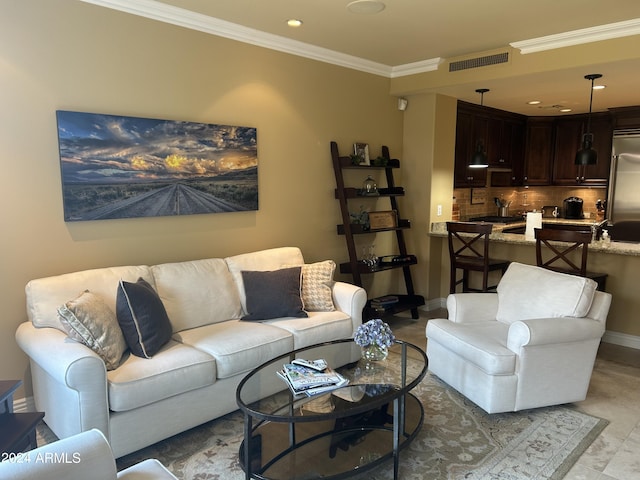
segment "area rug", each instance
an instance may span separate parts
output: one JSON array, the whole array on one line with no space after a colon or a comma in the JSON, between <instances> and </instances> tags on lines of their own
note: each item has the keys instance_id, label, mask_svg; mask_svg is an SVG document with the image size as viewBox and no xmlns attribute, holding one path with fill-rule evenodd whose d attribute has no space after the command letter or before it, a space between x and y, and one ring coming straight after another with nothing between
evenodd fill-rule
<instances>
[{"instance_id":1,"label":"area rug","mask_svg":"<svg viewBox=\"0 0 640 480\"><path fill-rule=\"evenodd\" d=\"M561 479L607 424L607 421L577 411L569 405L528 410L521 412L489 415L429 373L413 392L423 403L425 410L425 420L421 431L411 444L401 452L400 478L404 480L432 479L515 480L528 479L545 480ZM119 459L118 468L124 468L146 458L157 458L181 480L239 480L244 478L244 473L238 461L238 451L242 438L243 417L240 412L235 412ZM354 478L384 480L393 478L391 461L385 467L361 474Z\"/></svg>"}]
</instances>

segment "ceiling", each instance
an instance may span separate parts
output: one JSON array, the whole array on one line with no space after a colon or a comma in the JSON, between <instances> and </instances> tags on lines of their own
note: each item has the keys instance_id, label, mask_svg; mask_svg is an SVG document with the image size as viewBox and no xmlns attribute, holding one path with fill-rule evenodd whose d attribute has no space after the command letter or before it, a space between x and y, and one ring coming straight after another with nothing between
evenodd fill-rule
<instances>
[{"instance_id":1,"label":"ceiling","mask_svg":"<svg viewBox=\"0 0 640 480\"><path fill-rule=\"evenodd\" d=\"M640 41L640 1L636 0L391 0L362 0L354 5L365 10L381 5L385 8L378 13L353 13L347 7L350 0L82 0L87 2L136 13L154 5L169 8L161 16L143 15L165 21L168 14L194 12L200 25L209 17L234 24L244 29L244 39L250 43L263 32L269 37L263 44L289 42L299 51L307 49L311 56L319 49L323 57L337 56L337 63L348 66L349 62L364 70L386 72L391 78L397 70L410 65L435 59L448 59L507 47L512 43L587 29L634 20L632 32ZM439 86L438 92L468 101L480 103L475 88L490 88L484 99L485 105L529 115L556 115L559 110L552 105L568 106L575 113L588 112L589 86L583 75L602 72L603 78L595 82L607 85L607 89L594 93L594 111L620 106L640 105L640 50L638 58L595 65L589 72L582 68L561 70L514 79L490 80L480 85ZM301 19L304 24L296 29L287 26L286 21L291 18ZM538 108L525 103L533 98L544 102ZM594 33L601 34L607 28L600 28ZM228 25L218 26L228 30Z\"/></svg>"}]
</instances>

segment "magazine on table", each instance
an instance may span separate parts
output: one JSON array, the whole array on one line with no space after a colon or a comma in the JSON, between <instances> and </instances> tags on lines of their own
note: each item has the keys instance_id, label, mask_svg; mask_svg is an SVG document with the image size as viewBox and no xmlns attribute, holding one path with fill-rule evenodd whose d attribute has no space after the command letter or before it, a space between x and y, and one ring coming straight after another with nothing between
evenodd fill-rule
<instances>
[{"instance_id":1,"label":"magazine on table","mask_svg":"<svg viewBox=\"0 0 640 480\"><path fill-rule=\"evenodd\" d=\"M346 385L349 381L332 369L326 368L321 371L316 368L310 368L299 364L289 363L284 365L283 369L277 373L287 384L294 395L298 395L302 394L310 396L325 392Z\"/></svg>"}]
</instances>

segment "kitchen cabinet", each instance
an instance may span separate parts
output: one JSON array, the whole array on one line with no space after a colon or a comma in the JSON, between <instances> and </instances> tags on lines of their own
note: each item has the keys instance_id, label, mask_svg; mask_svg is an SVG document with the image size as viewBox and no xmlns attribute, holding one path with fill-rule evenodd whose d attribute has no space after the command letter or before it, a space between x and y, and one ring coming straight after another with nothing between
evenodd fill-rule
<instances>
[{"instance_id":1,"label":"kitchen cabinet","mask_svg":"<svg viewBox=\"0 0 640 480\"><path fill-rule=\"evenodd\" d=\"M510 170L514 164L522 164L525 126L525 116L488 107L481 106L459 101L457 113L456 144L454 176L454 183L456 188L486 186L487 173L486 169L470 169L466 166L480 143L486 152L490 168ZM511 177L506 177L509 182Z\"/></svg>"},{"instance_id":2,"label":"kitchen cabinet","mask_svg":"<svg viewBox=\"0 0 640 480\"><path fill-rule=\"evenodd\" d=\"M613 130L636 129L640 128L640 106L628 106L626 107L618 107L609 109L612 115Z\"/></svg>"},{"instance_id":3,"label":"kitchen cabinet","mask_svg":"<svg viewBox=\"0 0 640 480\"><path fill-rule=\"evenodd\" d=\"M551 166L554 144L554 117L530 117L527 121L525 148L525 158L523 168L523 176L520 185L533 186L538 186L549 185L551 182Z\"/></svg>"},{"instance_id":4,"label":"kitchen cabinet","mask_svg":"<svg viewBox=\"0 0 640 480\"><path fill-rule=\"evenodd\" d=\"M581 147L583 134L587 132L588 120L588 115L574 115L557 118L555 122L555 140L553 158L552 185L573 186L577 184L588 186L606 186L608 181L611 158L612 137L613 133L612 119L609 113L596 113L591 116L591 133L593 133L593 147L597 152L597 164L582 167L575 165L575 155Z\"/></svg>"},{"instance_id":5,"label":"kitchen cabinet","mask_svg":"<svg viewBox=\"0 0 640 480\"><path fill-rule=\"evenodd\" d=\"M459 108L457 115L455 151L454 178L454 188L482 187L486 186L487 173L485 169L473 169L468 167L468 163L476 149L477 145L474 139L474 116L469 112Z\"/></svg>"}]
</instances>

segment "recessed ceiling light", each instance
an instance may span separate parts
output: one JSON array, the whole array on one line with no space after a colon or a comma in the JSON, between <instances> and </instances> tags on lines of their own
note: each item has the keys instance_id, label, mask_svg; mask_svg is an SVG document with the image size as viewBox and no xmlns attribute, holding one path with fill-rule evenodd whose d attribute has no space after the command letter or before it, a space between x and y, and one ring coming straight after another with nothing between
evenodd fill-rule
<instances>
[{"instance_id":1,"label":"recessed ceiling light","mask_svg":"<svg viewBox=\"0 0 640 480\"><path fill-rule=\"evenodd\" d=\"M601 90L606 88L606 86L604 85L594 85L593 88L593 90Z\"/></svg>"},{"instance_id":2,"label":"recessed ceiling light","mask_svg":"<svg viewBox=\"0 0 640 480\"><path fill-rule=\"evenodd\" d=\"M560 112L565 113L571 112L573 110L570 108L563 108L559 110Z\"/></svg>"},{"instance_id":3,"label":"recessed ceiling light","mask_svg":"<svg viewBox=\"0 0 640 480\"><path fill-rule=\"evenodd\" d=\"M535 100L527 102L528 105L537 105L541 103L542 102L538 100Z\"/></svg>"},{"instance_id":4,"label":"recessed ceiling light","mask_svg":"<svg viewBox=\"0 0 640 480\"><path fill-rule=\"evenodd\" d=\"M300 27L303 23L301 20L297 19L291 19L287 20L287 25L294 28Z\"/></svg>"},{"instance_id":5,"label":"recessed ceiling light","mask_svg":"<svg viewBox=\"0 0 640 480\"><path fill-rule=\"evenodd\" d=\"M352 13L361 14L375 14L382 11L387 7L384 3L378 0L357 0L352 2L347 5L347 9Z\"/></svg>"}]
</instances>

